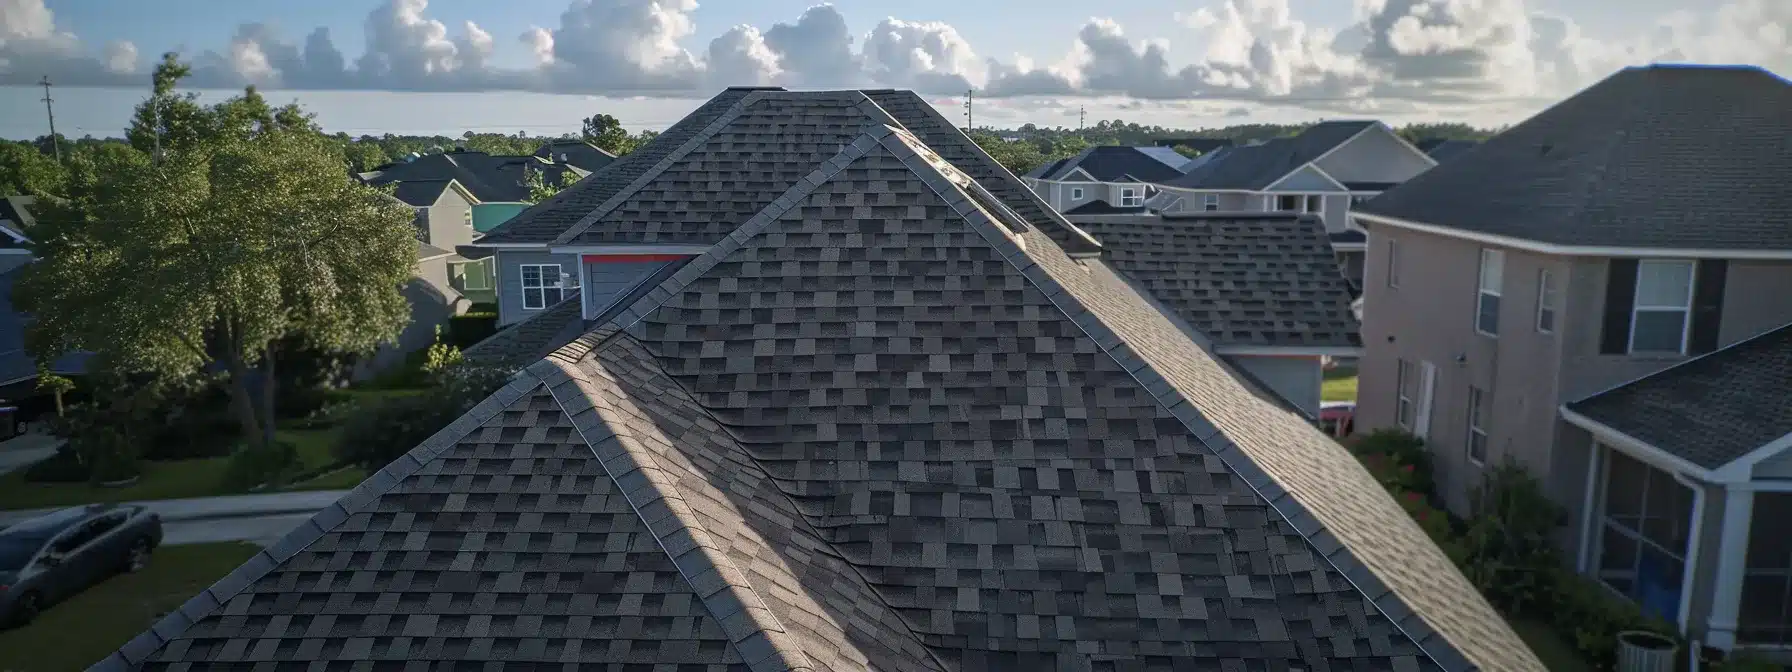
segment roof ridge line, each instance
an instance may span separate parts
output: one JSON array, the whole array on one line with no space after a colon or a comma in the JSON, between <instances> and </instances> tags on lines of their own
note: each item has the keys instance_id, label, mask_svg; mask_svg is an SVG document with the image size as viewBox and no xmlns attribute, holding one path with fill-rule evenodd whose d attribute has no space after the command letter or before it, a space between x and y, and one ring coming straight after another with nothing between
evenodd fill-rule
<instances>
[{"instance_id":1,"label":"roof ridge line","mask_svg":"<svg viewBox=\"0 0 1792 672\"><path fill-rule=\"evenodd\" d=\"M860 158L883 138L898 131L890 126L872 126L838 153L796 183L736 229L661 283L619 314L613 321L619 331L632 325L656 309L672 296L709 271L723 259L766 228L853 162Z\"/></svg>"},{"instance_id":2,"label":"roof ridge line","mask_svg":"<svg viewBox=\"0 0 1792 672\"><path fill-rule=\"evenodd\" d=\"M610 197L596 208L562 232L552 241L551 245L566 245L577 238L646 185L659 177L662 173L735 120L747 106L763 99L762 92L756 91L741 98L710 123Z\"/></svg>"},{"instance_id":3,"label":"roof ridge line","mask_svg":"<svg viewBox=\"0 0 1792 672\"><path fill-rule=\"evenodd\" d=\"M651 451L640 446L625 423L610 416L619 410L595 392L588 373L575 362L552 356L528 367L531 372L541 377L583 441L656 542L750 668L756 672L816 669L812 663L742 570L719 549L712 536L667 475L669 471ZM619 402L634 405L625 396Z\"/></svg>"},{"instance_id":4,"label":"roof ridge line","mask_svg":"<svg viewBox=\"0 0 1792 672\"><path fill-rule=\"evenodd\" d=\"M371 475L343 497L312 516L275 542L258 551L236 569L161 618L153 625L89 668L103 672L133 670L168 643L200 621L226 605L246 588L385 494L391 491L425 464L433 460L523 396L541 387L544 381L530 373L519 371L509 382L433 435Z\"/></svg>"},{"instance_id":5,"label":"roof ridge line","mask_svg":"<svg viewBox=\"0 0 1792 672\"><path fill-rule=\"evenodd\" d=\"M1378 574L1356 558L1351 548L1337 539L1311 509L1240 448L1126 340L1029 256L1027 251L979 211L965 212L970 199L951 179L901 141L884 138L883 142L907 165L1007 261L1147 392L1161 407L1182 423L1185 429L1270 508L1287 521L1326 565L1330 566L1428 658L1450 672L1464 672L1474 668L1460 648L1404 602ZM1321 538L1329 538L1338 548L1325 553ZM1449 649L1440 656L1437 639Z\"/></svg>"}]
</instances>

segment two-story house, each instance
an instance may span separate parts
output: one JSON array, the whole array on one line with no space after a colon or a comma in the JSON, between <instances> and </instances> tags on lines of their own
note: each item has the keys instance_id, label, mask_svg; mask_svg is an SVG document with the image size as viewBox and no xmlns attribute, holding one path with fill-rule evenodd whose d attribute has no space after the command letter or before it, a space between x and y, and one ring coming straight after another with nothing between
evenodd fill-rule
<instances>
[{"instance_id":1,"label":"two-story house","mask_svg":"<svg viewBox=\"0 0 1792 672\"><path fill-rule=\"evenodd\" d=\"M1315 214L1323 221L1347 278L1361 285L1364 237L1348 217L1354 205L1430 169L1438 163L1379 121L1323 121L1292 137L1275 139L1258 144L1225 148L1177 178L1158 183L1159 192L1148 205L1153 209L1171 213L1187 211L1277 211Z\"/></svg>"},{"instance_id":2,"label":"two-story house","mask_svg":"<svg viewBox=\"0 0 1792 672\"><path fill-rule=\"evenodd\" d=\"M458 180L447 178L407 180L393 183L393 196L416 211L414 222L419 241L448 254L481 236L474 228L474 210L480 200ZM451 254L437 258L439 269L432 265L419 269L420 276L433 278L438 269L444 275L445 287L453 291L457 299L464 298L466 303L486 303L494 300L493 272L490 259L474 260ZM463 304L456 311L465 310Z\"/></svg>"},{"instance_id":3,"label":"two-story house","mask_svg":"<svg viewBox=\"0 0 1792 672\"><path fill-rule=\"evenodd\" d=\"M1541 477L1552 496L1573 513L1563 541L1579 569L1713 646L1779 648L1792 643L1790 514L1792 509L1792 353L1785 327L1792 319L1792 84L1762 69L1742 67L1650 66L1624 70L1357 208L1369 242L1358 419L1364 428L1398 426L1424 436L1436 460L1440 492L1460 511L1487 466L1511 458Z\"/></svg>"},{"instance_id":4,"label":"two-story house","mask_svg":"<svg viewBox=\"0 0 1792 672\"><path fill-rule=\"evenodd\" d=\"M1090 213L1113 208L1143 211L1145 203L1156 194L1155 184L1180 177L1191 162L1190 158L1169 147L1096 146L1088 148L1074 156L1046 163L1022 176L1022 181L1054 209L1063 214Z\"/></svg>"}]
</instances>

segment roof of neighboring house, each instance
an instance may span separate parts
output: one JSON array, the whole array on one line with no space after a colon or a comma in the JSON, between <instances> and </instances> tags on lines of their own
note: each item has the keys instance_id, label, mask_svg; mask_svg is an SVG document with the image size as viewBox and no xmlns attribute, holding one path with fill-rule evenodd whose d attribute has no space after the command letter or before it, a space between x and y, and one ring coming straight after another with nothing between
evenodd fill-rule
<instances>
[{"instance_id":1,"label":"roof of neighboring house","mask_svg":"<svg viewBox=\"0 0 1792 672\"><path fill-rule=\"evenodd\" d=\"M1353 229L1346 229L1327 233L1327 235L1331 243L1336 244L1366 244L1367 239L1364 231Z\"/></svg>"},{"instance_id":2,"label":"roof of neighboring house","mask_svg":"<svg viewBox=\"0 0 1792 672\"><path fill-rule=\"evenodd\" d=\"M443 179L424 179L397 181L392 194L397 200L414 207L428 207L434 205L440 198L443 192L453 188L458 183L452 177Z\"/></svg>"},{"instance_id":3,"label":"roof of neighboring house","mask_svg":"<svg viewBox=\"0 0 1792 672\"><path fill-rule=\"evenodd\" d=\"M554 139L546 142L535 152L534 156L556 162L569 164L588 172L596 172L617 159L614 154L580 139Z\"/></svg>"},{"instance_id":4,"label":"roof of neighboring house","mask_svg":"<svg viewBox=\"0 0 1792 672\"><path fill-rule=\"evenodd\" d=\"M767 203L612 319L524 370L505 387L104 661L98 669L278 659L349 664L381 660L765 670L1103 669L1121 660L1181 668L1543 669L1524 643L1354 457L1303 419L1259 398L1132 287L1069 256L1049 235L918 134L890 123L865 125L791 182L775 145L804 156L858 91L752 95L721 143L699 143L710 174L662 169L608 199L618 202L675 191L678 205L723 215L735 198ZM736 179L776 192L771 198L732 185ZM762 119L753 101L783 112Z\"/></svg>"},{"instance_id":5,"label":"roof of neighboring house","mask_svg":"<svg viewBox=\"0 0 1792 672\"><path fill-rule=\"evenodd\" d=\"M418 241L417 246L417 259L420 261L448 257L458 257L458 255L452 251L443 249L422 241Z\"/></svg>"},{"instance_id":6,"label":"roof of neighboring house","mask_svg":"<svg viewBox=\"0 0 1792 672\"><path fill-rule=\"evenodd\" d=\"M1297 348L1360 347L1359 326L1349 308L1352 295L1321 223L1311 216L1288 213L1180 213L1137 217L1074 217L1073 222L1102 242L1107 262L1140 284L1219 346L1267 346Z\"/></svg>"},{"instance_id":7,"label":"roof of neighboring house","mask_svg":"<svg viewBox=\"0 0 1792 672\"><path fill-rule=\"evenodd\" d=\"M527 172L540 171L545 182L557 185L567 171L583 178L586 172L572 165L555 163L533 156L492 155L475 151L457 150L420 156L412 160L394 163L357 175L364 183L376 185L422 181L432 182L452 179L480 202L519 202L528 200Z\"/></svg>"},{"instance_id":8,"label":"roof of neighboring house","mask_svg":"<svg viewBox=\"0 0 1792 672\"><path fill-rule=\"evenodd\" d=\"M1161 183L1170 186L1192 189L1257 190L1265 189L1295 171L1348 141L1379 122L1365 120L1361 121L1329 121L1315 124L1296 136L1271 140L1261 144L1232 147L1226 156L1204 162L1183 176Z\"/></svg>"},{"instance_id":9,"label":"roof of neighboring house","mask_svg":"<svg viewBox=\"0 0 1792 672\"><path fill-rule=\"evenodd\" d=\"M1467 140L1441 139L1428 139L1414 145L1419 149L1440 163L1454 158L1462 153L1479 146L1479 142Z\"/></svg>"},{"instance_id":10,"label":"roof of neighboring house","mask_svg":"<svg viewBox=\"0 0 1792 672\"><path fill-rule=\"evenodd\" d=\"M1157 182L1182 175L1181 168L1189 162L1188 158L1169 148L1158 147L1098 146L1088 148L1076 155L1038 168L1027 174L1031 178L1060 181L1070 180L1074 172L1080 169L1096 182Z\"/></svg>"},{"instance_id":11,"label":"roof of neighboring house","mask_svg":"<svg viewBox=\"0 0 1792 672\"><path fill-rule=\"evenodd\" d=\"M1773 441L1792 434L1792 344L1792 325L1786 325L1568 405L1570 410L1709 470L1722 467Z\"/></svg>"},{"instance_id":12,"label":"roof of neighboring house","mask_svg":"<svg viewBox=\"0 0 1792 672\"><path fill-rule=\"evenodd\" d=\"M1228 138L1213 138L1186 137L1182 138L1161 138L1156 140L1155 144L1160 147L1184 147L1196 150L1204 154L1213 152L1228 147L1234 146L1235 141Z\"/></svg>"},{"instance_id":13,"label":"roof of neighboring house","mask_svg":"<svg viewBox=\"0 0 1792 672\"><path fill-rule=\"evenodd\" d=\"M1626 68L1456 157L1357 207L1358 212L1461 230L1560 245L1716 249L1792 249L1792 190L1785 185L1792 169L1792 83L1757 67L1656 66Z\"/></svg>"},{"instance_id":14,"label":"roof of neighboring house","mask_svg":"<svg viewBox=\"0 0 1792 672\"><path fill-rule=\"evenodd\" d=\"M826 116L791 127L796 134L783 139L801 152L773 143L758 149L752 161L769 160L780 168L768 172L753 164L720 167L704 163L704 157L722 153L738 157L742 152L729 144L737 137L759 137L766 125L789 124L788 109L798 94L774 88L731 88L716 96L652 141L571 188L528 209L489 232L479 243L583 243L624 242L708 244L729 232L722 222L737 222L766 204L760 201L775 190L758 180L771 180L776 188L793 184L870 126L899 126L921 137L931 148L982 183L1008 207L1072 252L1096 252L1100 246L1065 220L929 104L911 91L875 90L830 93L837 99L830 103L804 102L809 112ZM739 198L707 198L695 204L683 200L689 186L630 190L636 180L652 180L670 186L681 177L704 179ZM711 211L694 210L686 205L702 205Z\"/></svg>"},{"instance_id":15,"label":"roof of neighboring house","mask_svg":"<svg viewBox=\"0 0 1792 672\"><path fill-rule=\"evenodd\" d=\"M9 384L36 377L40 371L37 362L25 349L24 331L30 317L18 312L12 303L11 292L24 266L0 274L0 385ZM63 375L84 374L92 353L70 353L55 360L50 367L52 373Z\"/></svg>"},{"instance_id":16,"label":"roof of neighboring house","mask_svg":"<svg viewBox=\"0 0 1792 672\"><path fill-rule=\"evenodd\" d=\"M1096 199L1068 210L1063 213L1066 217L1078 215L1123 214L1144 214L1149 211L1144 205L1127 207L1113 205L1104 200Z\"/></svg>"},{"instance_id":17,"label":"roof of neighboring house","mask_svg":"<svg viewBox=\"0 0 1792 672\"><path fill-rule=\"evenodd\" d=\"M35 218L30 210L36 200L33 196L18 195L0 197L0 249L25 247L29 241L29 230L35 225Z\"/></svg>"},{"instance_id":18,"label":"roof of neighboring house","mask_svg":"<svg viewBox=\"0 0 1792 672\"><path fill-rule=\"evenodd\" d=\"M582 298L573 296L515 323L509 325L465 350L463 354L466 359L480 364L496 366L505 365L523 366L538 360L582 335L586 331L582 316Z\"/></svg>"}]
</instances>

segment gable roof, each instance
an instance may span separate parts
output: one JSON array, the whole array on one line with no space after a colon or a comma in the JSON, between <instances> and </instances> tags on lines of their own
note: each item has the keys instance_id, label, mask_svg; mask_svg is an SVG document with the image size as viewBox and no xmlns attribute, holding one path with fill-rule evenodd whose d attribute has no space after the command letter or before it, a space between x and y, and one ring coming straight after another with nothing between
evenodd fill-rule
<instances>
[{"instance_id":1,"label":"gable roof","mask_svg":"<svg viewBox=\"0 0 1792 672\"><path fill-rule=\"evenodd\" d=\"M573 138L547 140L541 145L533 155L544 160L571 165L590 173L601 169L617 159L614 154L581 139Z\"/></svg>"},{"instance_id":2,"label":"gable roof","mask_svg":"<svg viewBox=\"0 0 1792 672\"><path fill-rule=\"evenodd\" d=\"M1750 67L1652 66L1624 69L1458 156L1357 207L1358 213L1548 244L1617 247L1716 249L1792 249L1792 193L1785 180L1792 165L1792 84L1762 69Z\"/></svg>"},{"instance_id":3,"label":"gable roof","mask_svg":"<svg viewBox=\"0 0 1792 672\"><path fill-rule=\"evenodd\" d=\"M1567 405L1570 410L1705 469L1719 469L1776 440L1792 435L1792 356L1792 323Z\"/></svg>"},{"instance_id":4,"label":"gable roof","mask_svg":"<svg viewBox=\"0 0 1792 672\"><path fill-rule=\"evenodd\" d=\"M0 196L0 249L22 249L28 247L30 229L35 225L35 218L31 210L36 197L21 195Z\"/></svg>"},{"instance_id":5,"label":"gable roof","mask_svg":"<svg viewBox=\"0 0 1792 672\"><path fill-rule=\"evenodd\" d=\"M410 161L392 163L357 176L365 183L375 185L421 181L431 182L453 180L480 202L520 202L529 199L528 172L540 172L545 182L557 184L568 171L581 178L585 172L571 165L554 163L532 156L512 156L492 155L476 151L457 150L420 156Z\"/></svg>"},{"instance_id":6,"label":"gable roof","mask_svg":"<svg viewBox=\"0 0 1792 672\"><path fill-rule=\"evenodd\" d=\"M1154 141L1158 147L1186 147L1202 153L1203 155L1235 145L1235 140L1228 138L1182 137L1184 138L1160 138Z\"/></svg>"},{"instance_id":7,"label":"gable roof","mask_svg":"<svg viewBox=\"0 0 1792 672\"><path fill-rule=\"evenodd\" d=\"M1290 174L1345 143L1380 122L1363 120L1359 121L1331 121L1321 122L1292 137L1278 138L1256 145L1233 147L1226 155L1203 163L1183 176L1161 183L1170 186L1193 189L1245 190L1263 190Z\"/></svg>"},{"instance_id":8,"label":"gable roof","mask_svg":"<svg viewBox=\"0 0 1792 672\"><path fill-rule=\"evenodd\" d=\"M1177 213L1127 217L1073 217L1073 222L1102 242L1106 261L1135 281L1219 346L1258 346L1299 348L1360 348L1359 326L1349 307L1352 296L1321 222L1311 216L1288 213Z\"/></svg>"},{"instance_id":9,"label":"gable roof","mask_svg":"<svg viewBox=\"0 0 1792 672\"><path fill-rule=\"evenodd\" d=\"M1190 160L1169 148L1155 147L1098 146L1088 148L1072 157L1051 163L1047 172L1031 171L1028 176L1040 179L1062 181L1069 179L1073 172L1080 169L1097 182L1157 182L1182 175L1181 169Z\"/></svg>"},{"instance_id":10,"label":"gable roof","mask_svg":"<svg viewBox=\"0 0 1792 672\"><path fill-rule=\"evenodd\" d=\"M1148 210L1144 205L1136 206L1119 206L1113 205L1104 200L1097 199L1086 202L1063 212L1066 217L1073 218L1078 215L1148 214Z\"/></svg>"},{"instance_id":11,"label":"gable roof","mask_svg":"<svg viewBox=\"0 0 1792 672\"><path fill-rule=\"evenodd\" d=\"M100 668L257 659L354 662L380 660L667 665L704 669L1111 669L1128 660L1161 667L1348 666L1370 669L1543 669L1522 642L1353 457L1310 425L1254 395L1129 286L1092 272L975 178L906 129L870 126L611 321L527 369L514 382L109 658ZM779 138L815 131L771 126Z\"/></svg>"},{"instance_id":12,"label":"gable roof","mask_svg":"<svg viewBox=\"0 0 1792 672\"><path fill-rule=\"evenodd\" d=\"M445 191L456 188L457 182L452 177L443 179L424 179L387 182L395 184L392 194L394 198L412 207L428 207L434 205Z\"/></svg>"},{"instance_id":13,"label":"gable roof","mask_svg":"<svg viewBox=\"0 0 1792 672\"><path fill-rule=\"evenodd\" d=\"M1414 145L1437 162L1443 162L1451 159L1479 145L1479 142L1467 140L1443 139L1428 139Z\"/></svg>"}]
</instances>

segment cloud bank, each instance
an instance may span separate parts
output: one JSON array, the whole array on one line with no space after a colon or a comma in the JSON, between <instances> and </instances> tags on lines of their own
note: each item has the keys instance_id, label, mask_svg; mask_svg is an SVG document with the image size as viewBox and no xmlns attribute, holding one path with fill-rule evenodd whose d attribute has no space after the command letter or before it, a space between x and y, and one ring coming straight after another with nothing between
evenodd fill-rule
<instances>
[{"instance_id":1,"label":"cloud bank","mask_svg":"<svg viewBox=\"0 0 1792 672\"><path fill-rule=\"evenodd\" d=\"M1219 0L1173 17L1173 36L1205 48L1192 62L1175 63L1165 41L1136 39L1115 21L1093 17L1060 46L1062 57L1051 63L983 56L948 22L884 18L864 35L854 35L837 8L825 3L771 26L736 25L693 51L695 0L572 0L553 27L533 26L515 38L529 56L524 67L499 67L491 61L498 39L471 20L452 26L429 16L428 0L384 0L365 18L365 44L352 59L321 26L297 40L259 23L241 24L224 46L192 56L195 86L410 91L512 90L609 95L690 96L730 85L778 85L807 88L876 86L910 88L929 94L956 94L974 88L984 97L1095 96L1140 100L1284 103L1324 109L1396 112L1417 106L1456 106L1557 98L1624 66L1656 61L1749 63L1792 74L1792 3L1785 0L1723 0L1700 12L1682 11L1661 17L1655 30L1626 41L1594 41L1568 18L1536 12L1523 0L1356 0L1353 24L1340 30L1310 24L1291 14L1287 0ZM151 62L129 41L94 46L59 28L42 0L0 0L0 84L26 84L46 75L64 86L139 86Z\"/></svg>"}]
</instances>

